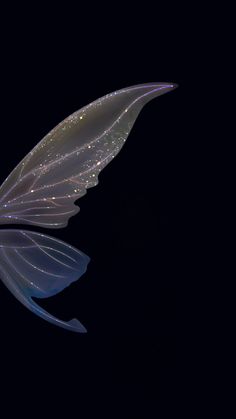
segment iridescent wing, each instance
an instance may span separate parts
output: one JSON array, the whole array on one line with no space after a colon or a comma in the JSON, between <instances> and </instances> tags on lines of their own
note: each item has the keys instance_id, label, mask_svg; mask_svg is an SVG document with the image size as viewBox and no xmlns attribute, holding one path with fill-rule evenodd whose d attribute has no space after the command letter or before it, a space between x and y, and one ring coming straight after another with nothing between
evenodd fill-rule
<instances>
[{"instance_id":1,"label":"iridescent wing","mask_svg":"<svg viewBox=\"0 0 236 419\"><path fill-rule=\"evenodd\" d=\"M150 83L126 88L107 95L99 99L71 115L57 126L36 145L33 149L16 167L1 186L0 191L0 224L13 223L28 224L51 228L60 228L66 226L70 217L77 213L80 209L73 203L85 194L87 189L96 185L100 171L113 159L123 146L132 127L142 107L150 100L174 89L176 85L169 83Z\"/></svg>"},{"instance_id":2,"label":"iridescent wing","mask_svg":"<svg viewBox=\"0 0 236 419\"><path fill-rule=\"evenodd\" d=\"M44 227L57 228L66 226L70 217L78 212L79 208L73 204L79 198L85 194L87 189L96 185L100 171L115 157L122 147L142 107L150 100L174 89L177 85L166 83L153 83L130 87L107 95L76 112L63 121L38 143L34 149L21 161L4 182L0 189L0 224L15 223L36 225ZM40 233L20 230L0 230L0 274L2 280L19 301L36 314L50 322L67 329L79 332L87 331L76 318L68 322L60 320L48 313L36 304L32 297L43 298L51 296L59 292L81 276L85 272L89 259L86 255L63 242Z\"/></svg>"},{"instance_id":3,"label":"iridescent wing","mask_svg":"<svg viewBox=\"0 0 236 419\"><path fill-rule=\"evenodd\" d=\"M0 272L1 278L8 288L18 300L30 310L39 316L56 325L73 331L82 333L87 331L84 327L77 319L73 319L67 322L59 319L50 314L40 307L36 303L31 297L44 298L49 297L58 293L75 281L86 271L89 260L88 256L69 245L59 240L43 234L29 231L28 230L0 230Z\"/></svg>"}]
</instances>

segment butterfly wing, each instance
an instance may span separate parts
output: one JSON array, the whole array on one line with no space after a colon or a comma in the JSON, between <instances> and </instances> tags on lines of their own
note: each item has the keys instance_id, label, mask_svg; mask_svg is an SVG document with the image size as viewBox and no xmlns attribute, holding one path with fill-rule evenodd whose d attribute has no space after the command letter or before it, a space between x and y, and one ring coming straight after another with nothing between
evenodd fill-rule
<instances>
[{"instance_id":1,"label":"butterfly wing","mask_svg":"<svg viewBox=\"0 0 236 419\"><path fill-rule=\"evenodd\" d=\"M36 303L31 297L44 298L49 297L58 293L75 281L86 271L89 260L88 256L71 246L59 240L43 234L29 231L19 230L9 230L0 230L0 272L1 278L5 284L18 300L34 313L52 323L67 329L78 332L86 332L84 326L76 319L66 322L55 317L40 307Z\"/></svg>"},{"instance_id":2,"label":"butterfly wing","mask_svg":"<svg viewBox=\"0 0 236 419\"><path fill-rule=\"evenodd\" d=\"M71 115L57 126L37 144L34 148L18 165L7 178L0 188L0 224L20 223L52 228L60 228L66 226L70 217L77 213L80 209L73 203L85 194L87 189L94 186L98 183L98 176L100 172L116 155L122 147L141 109L149 100L172 90L177 85L166 83L153 83L134 86L106 95Z\"/></svg>"}]
</instances>

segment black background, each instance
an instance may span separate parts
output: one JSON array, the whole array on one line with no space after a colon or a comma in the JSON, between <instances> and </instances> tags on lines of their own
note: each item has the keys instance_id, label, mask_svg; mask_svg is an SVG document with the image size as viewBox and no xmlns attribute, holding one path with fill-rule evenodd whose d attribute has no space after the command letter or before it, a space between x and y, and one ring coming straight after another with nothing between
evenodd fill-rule
<instances>
[{"instance_id":1,"label":"black background","mask_svg":"<svg viewBox=\"0 0 236 419\"><path fill-rule=\"evenodd\" d=\"M192 56L188 37L191 21L187 23L182 10L145 8L136 11L118 7L96 12L93 6L87 12L78 5L54 10L14 10L14 17L4 13L7 24L2 28L1 99L1 182L19 161L47 132L68 115L88 103L107 93L139 83L164 81L179 83L178 89L149 103L142 111L125 145L115 160L101 172L99 185L91 190L79 201L80 213L70 220L68 227L63 230L43 231L78 247L92 258L87 271L79 281L55 297L40 301L42 306L63 319L78 318L88 329L87 335L78 335L56 327L38 318L20 305L4 286L0 283L0 329L2 366L6 373L1 376L6 395L13 394L19 410L25 409L26 399L31 401L34 407L47 415L65 407L68 417L83 417L82 408L88 415L91 410L98 415L108 413L112 417L157 417L174 408L179 397L181 377L177 347L180 303L180 285L182 278L182 243L181 224L186 202L183 202L183 179L185 175L185 157L189 150L188 92L196 65Z\"/></svg>"}]
</instances>

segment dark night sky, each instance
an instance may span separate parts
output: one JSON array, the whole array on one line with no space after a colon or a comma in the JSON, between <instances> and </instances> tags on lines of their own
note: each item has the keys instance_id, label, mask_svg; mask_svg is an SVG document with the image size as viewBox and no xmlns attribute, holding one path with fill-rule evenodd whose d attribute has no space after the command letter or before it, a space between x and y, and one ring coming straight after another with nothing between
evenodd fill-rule
<instances>
[{"instance_id":1,"label":"dark night sky","mask_svg":"<svg viewBox=\"0 0 236 419\"><path fill-rule=\"evenodd\" d=\"M182 11L160 11L160 16L150 11L138 11L136 16L119 20L104 19L102 24L94 23L86 13L75 19L74 13L61 10L66 15L58 17L45 10L41 18L26 19L26 24L15 17L10 27L2 28L1 101L2 105L1 142L2 147L0 176L1 182L26 153L53 127L72 112L105 94L137 83L167 81L179 83L179 89L152 101L141 112L123 149L110 165L106 167L100 176L100 184L79 201L81 212L70 220L68 228L44 232L59 238L82 250L92 258L88 270L80 280L57 296L39 302L42 306L65 320L76 316L88 329L88 335L78 335L56 327L38 318L19 303L0 282L1 353L3 361L9 366L5 390L17 393L24 375L28 377L27 397L44 411L47 402L52 410L65 399L69 417L78 417L83 404L89 408L109 410L112 417L126 409L129 417L158 417L163 408L175 404L178 391L178 364L177 349L180 284L183 272L181 222L186 206L186 197L183 192L183 181L185 174L185 157L188 152L189 128L187 103L189 86L195 64L186 45L186 29L178 18ZM70 394L72 404L67 404L65 394ZM150 17L143 21L143 13ZM69 414L70 407L75 415Z\"/></svg>"}]
</instances>

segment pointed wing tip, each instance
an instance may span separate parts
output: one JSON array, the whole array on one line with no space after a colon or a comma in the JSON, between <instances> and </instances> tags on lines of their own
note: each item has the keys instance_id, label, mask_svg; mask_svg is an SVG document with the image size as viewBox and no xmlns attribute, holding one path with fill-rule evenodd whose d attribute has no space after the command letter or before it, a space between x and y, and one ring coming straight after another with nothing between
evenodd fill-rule
<instances>
[{"instance_id":1,"label":"pointed wing tip","mask_svg":"<svg viewBox=\"0 0 236 419\"><path fill-rule=\"evenodd\" d=\"M173 90L179 87L180 86L176 83L171 83L172 90Z\"/></svg>"},{"instance_id":2,"label":"pointed wing tip","mask_svg":"<svg viewBox=\"0 0 236 419\"><path fill-rule=\"evenodd\" d=\"M173 90L174 90L179 87L177 83L167 82L164 82L160 83L155 83L156 85L156 90L154 87L154 90L161 91L162 91L161 95L162 94L166 93ZM152 85L151 83L150 85Z\"/></svg>"},{"instance_id":3,"label":"pointed wing tip","mask_svg":"<svg viewBox=\"0 0 236 419\"><path fill-rule=\"evenodd\" d=\"M167 93L174 90L178 87L178 84L170 82L163 82L157 83L159 82L155 82L151 83L148 83L134 86L134 88L136 88L140 91L140 95L138 98L143 106L151 100Z\"/></svg>"},{"instance_id":4,"label":"pointed wing tip","mask_svg":"<svg viewBox=\"0 0 236 419\"><path fill-rule=\"evenodd\" d=\"M85 327L75 318L67 322L70 326L72 326L71 330L75 331L73 332L82 333L87 333L87 331Z\"/></svg>"}]
</instances>

